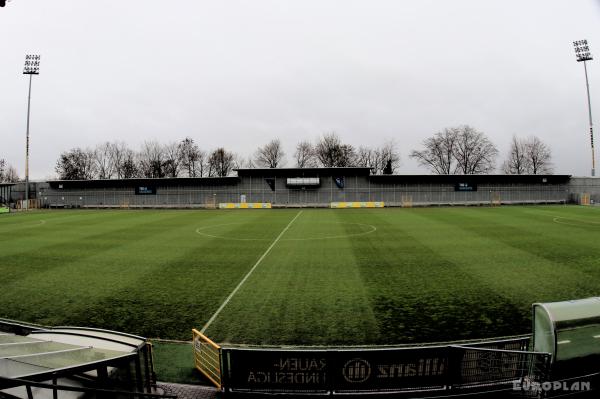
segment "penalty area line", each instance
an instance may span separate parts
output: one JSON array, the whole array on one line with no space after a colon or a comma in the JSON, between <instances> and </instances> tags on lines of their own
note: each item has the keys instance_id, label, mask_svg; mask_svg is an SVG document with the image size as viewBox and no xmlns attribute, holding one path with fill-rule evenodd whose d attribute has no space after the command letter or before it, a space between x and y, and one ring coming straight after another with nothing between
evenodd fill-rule
<instances>
[{"instance_id":1,"label":"penalty area line","mask_svg":"<svg viewBox=\"0 0 600 399\"><path fill-rule=\"evenodd\" d=\"M207 329L214 321L220 313L225 307L245 282L278 242L284 234L290 227L296 219L300 216L303 211L301 209L296 215L280 233L266 250L257 261L250 270L224 301L219 307L216 311L202 328L200 332L204 334Z\"/></svg>"}]
</instances>

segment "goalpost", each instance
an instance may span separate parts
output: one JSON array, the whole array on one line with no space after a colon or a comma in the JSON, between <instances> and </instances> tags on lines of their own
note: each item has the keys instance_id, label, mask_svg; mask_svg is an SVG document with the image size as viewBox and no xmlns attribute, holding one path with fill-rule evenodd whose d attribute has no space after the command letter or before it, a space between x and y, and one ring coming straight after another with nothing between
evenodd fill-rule
<instances>
[{"instance_id":1,"label":"goalpost","mask_svg":"<svg viewBox=\"0 0 600 399\"><path fill-rule=\"evenodd\" d=\"M580 197L580 205L584 205L589 206L591 203L590 198L590 194L588 193L582 193Z\"/></svg>"},{"instance_id":2,"label":"goalpost","mask_svg":"<svg viewBox=\"0 0 600 399\"><path fill-rule=\"evenodd\" d=\"M492 192L490 196L490 202L491 206L500 206L501 204L501 198L500 193L496 192Z\"/></svg>"},{"instance_id":3,"label":"goalpost","mask_svg":"<svg viewBox=\"0 0 600 399\"><path fill-rule=\"evenodd\" d=\"M413 200L412 196L408 195L402 195L401 200L401 206L404 208L411 208L413 205Z\"/></svg>"},{"instance_id":4,"label":"goalpost","mask_svg":"<svg viewBox=\"0 0 600 399\"><path fill-rule=\"evenodd\" d=\"M206 198L205 204L205 208L208 209L217 209L216 197L216 193L211 196Z\"/></svg>"}]
</instances>

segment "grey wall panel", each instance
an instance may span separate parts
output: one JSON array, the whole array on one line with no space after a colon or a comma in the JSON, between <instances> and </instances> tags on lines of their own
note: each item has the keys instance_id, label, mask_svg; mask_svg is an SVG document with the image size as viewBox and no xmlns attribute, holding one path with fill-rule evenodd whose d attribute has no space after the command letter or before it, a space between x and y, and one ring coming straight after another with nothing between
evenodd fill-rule
<instances>
[{"instance_id":1,"label":"grey wall panel","mask_svg":"<svg viewBox=\"0 0 600 399\"><path fill-rule=\"evenodd\" d=\"M373 184L364 176L345 177L345 185L340 189L334 182L333 175L320 176L321 183L320 187L294 188L286 188L286 177L277 177L275 183L275 191L265 182L266 175L261 177L242 176L238 185L182 186L157 187L156 195L136 195L133 187L113 187L86 189L64 189L52 188L47 184L36 187L37 196L43 199L45 204L55 206L100 206L123 207L131 206L162 207L194 206L198 207L221 202L241 202L241 194L245 194L247 202L270 202L276 205L313 205L328 206L330 202L355 201L383 201L390 205L399 205L403 202L410 202L414 205L479 204L489 204L492 200L497 199L504 203L527 203L575 200L582 192L590 193L597 203L600 199L600 188L599 179L573 178L570 184L479 184L474 192L457 192L453 184L385 184L379 183Z\"/></svg>"}]
</instances>

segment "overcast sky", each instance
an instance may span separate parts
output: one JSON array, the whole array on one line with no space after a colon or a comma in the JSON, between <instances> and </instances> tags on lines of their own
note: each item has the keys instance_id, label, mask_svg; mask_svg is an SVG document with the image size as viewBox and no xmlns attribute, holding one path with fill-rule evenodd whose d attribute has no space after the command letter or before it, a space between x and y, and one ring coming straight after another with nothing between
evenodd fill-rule
<instances>
[{"instance_id":1,"label":"overcast sky","mask_svg":"<svg viewBox=\"0 0 600 399\"><path fill-rule=\"evenodd\" d=\"M148 138L168 142L191 136L207 151L221 145L247 157L260 145L278 136L285 144L289 167L296 142L303 139L316 140L322 133L334 131L354 146L375 145L393 138L403 158L400 173L426 173L407 154L420 146L423 139L446 127L468 123L487 134L500 150L499 164L505 156L512 136L536 135L552 147L556 173L590 175L591 161L583 64L575 62L572 41L586 38L597 58L589 66L593 113L600 133L600 0L451 0L426 1L274 0L270 1L134 0L91 1L73 0L13 0L0 10L0 154L23 175L28 78L21 74L25 53L41 53L41 74L33 78L31 133L31 179L52 177L59 153L73 147L88 147L104 141L123 140L135 149Z\"/></svg>"}]
</instances>

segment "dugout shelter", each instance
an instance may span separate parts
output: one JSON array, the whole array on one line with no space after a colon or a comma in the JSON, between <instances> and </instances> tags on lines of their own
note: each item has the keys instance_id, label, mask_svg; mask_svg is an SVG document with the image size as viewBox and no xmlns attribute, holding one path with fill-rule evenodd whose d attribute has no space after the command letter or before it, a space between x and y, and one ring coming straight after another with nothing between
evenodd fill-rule
<instances>
[{"instance_id":1,"label":"dugout shelter","mask_svg":"<svg viewBox=\"0 0 600 399\"><path fill-rule=\"evenodd\" d=\"M156 392L151 347L145 338L119 332L92 328L70 327L59 327L53 328L30 325L0 318L0 398L25 398L29 399L101 397L112 398L158 398L167 396Z\"/></svg>"},{"instance_id":2,"label":"dugout shelter","mask_svg":"<svg viewBox=\"0 0 600 399\"><path fill-rule=\"evenodd\" d=\"M0 206L4 205L8 205L12 194L12 187L16 184L10 183L0 183Z\"/></svg>"},{"instance_id":3,"label":"dugout shelter","mask_svg":"<svg viewBox=\"0 0 600 399\"><path fill-rule=\"evenodd\" d=\"M573 376L600 372L600 297L593 297L584 299L549 303L535 303L532 308L533 330L533 343L534 351L551 353L552 370L555 378L567 378Z\"/></svg>"}]
</instances>

